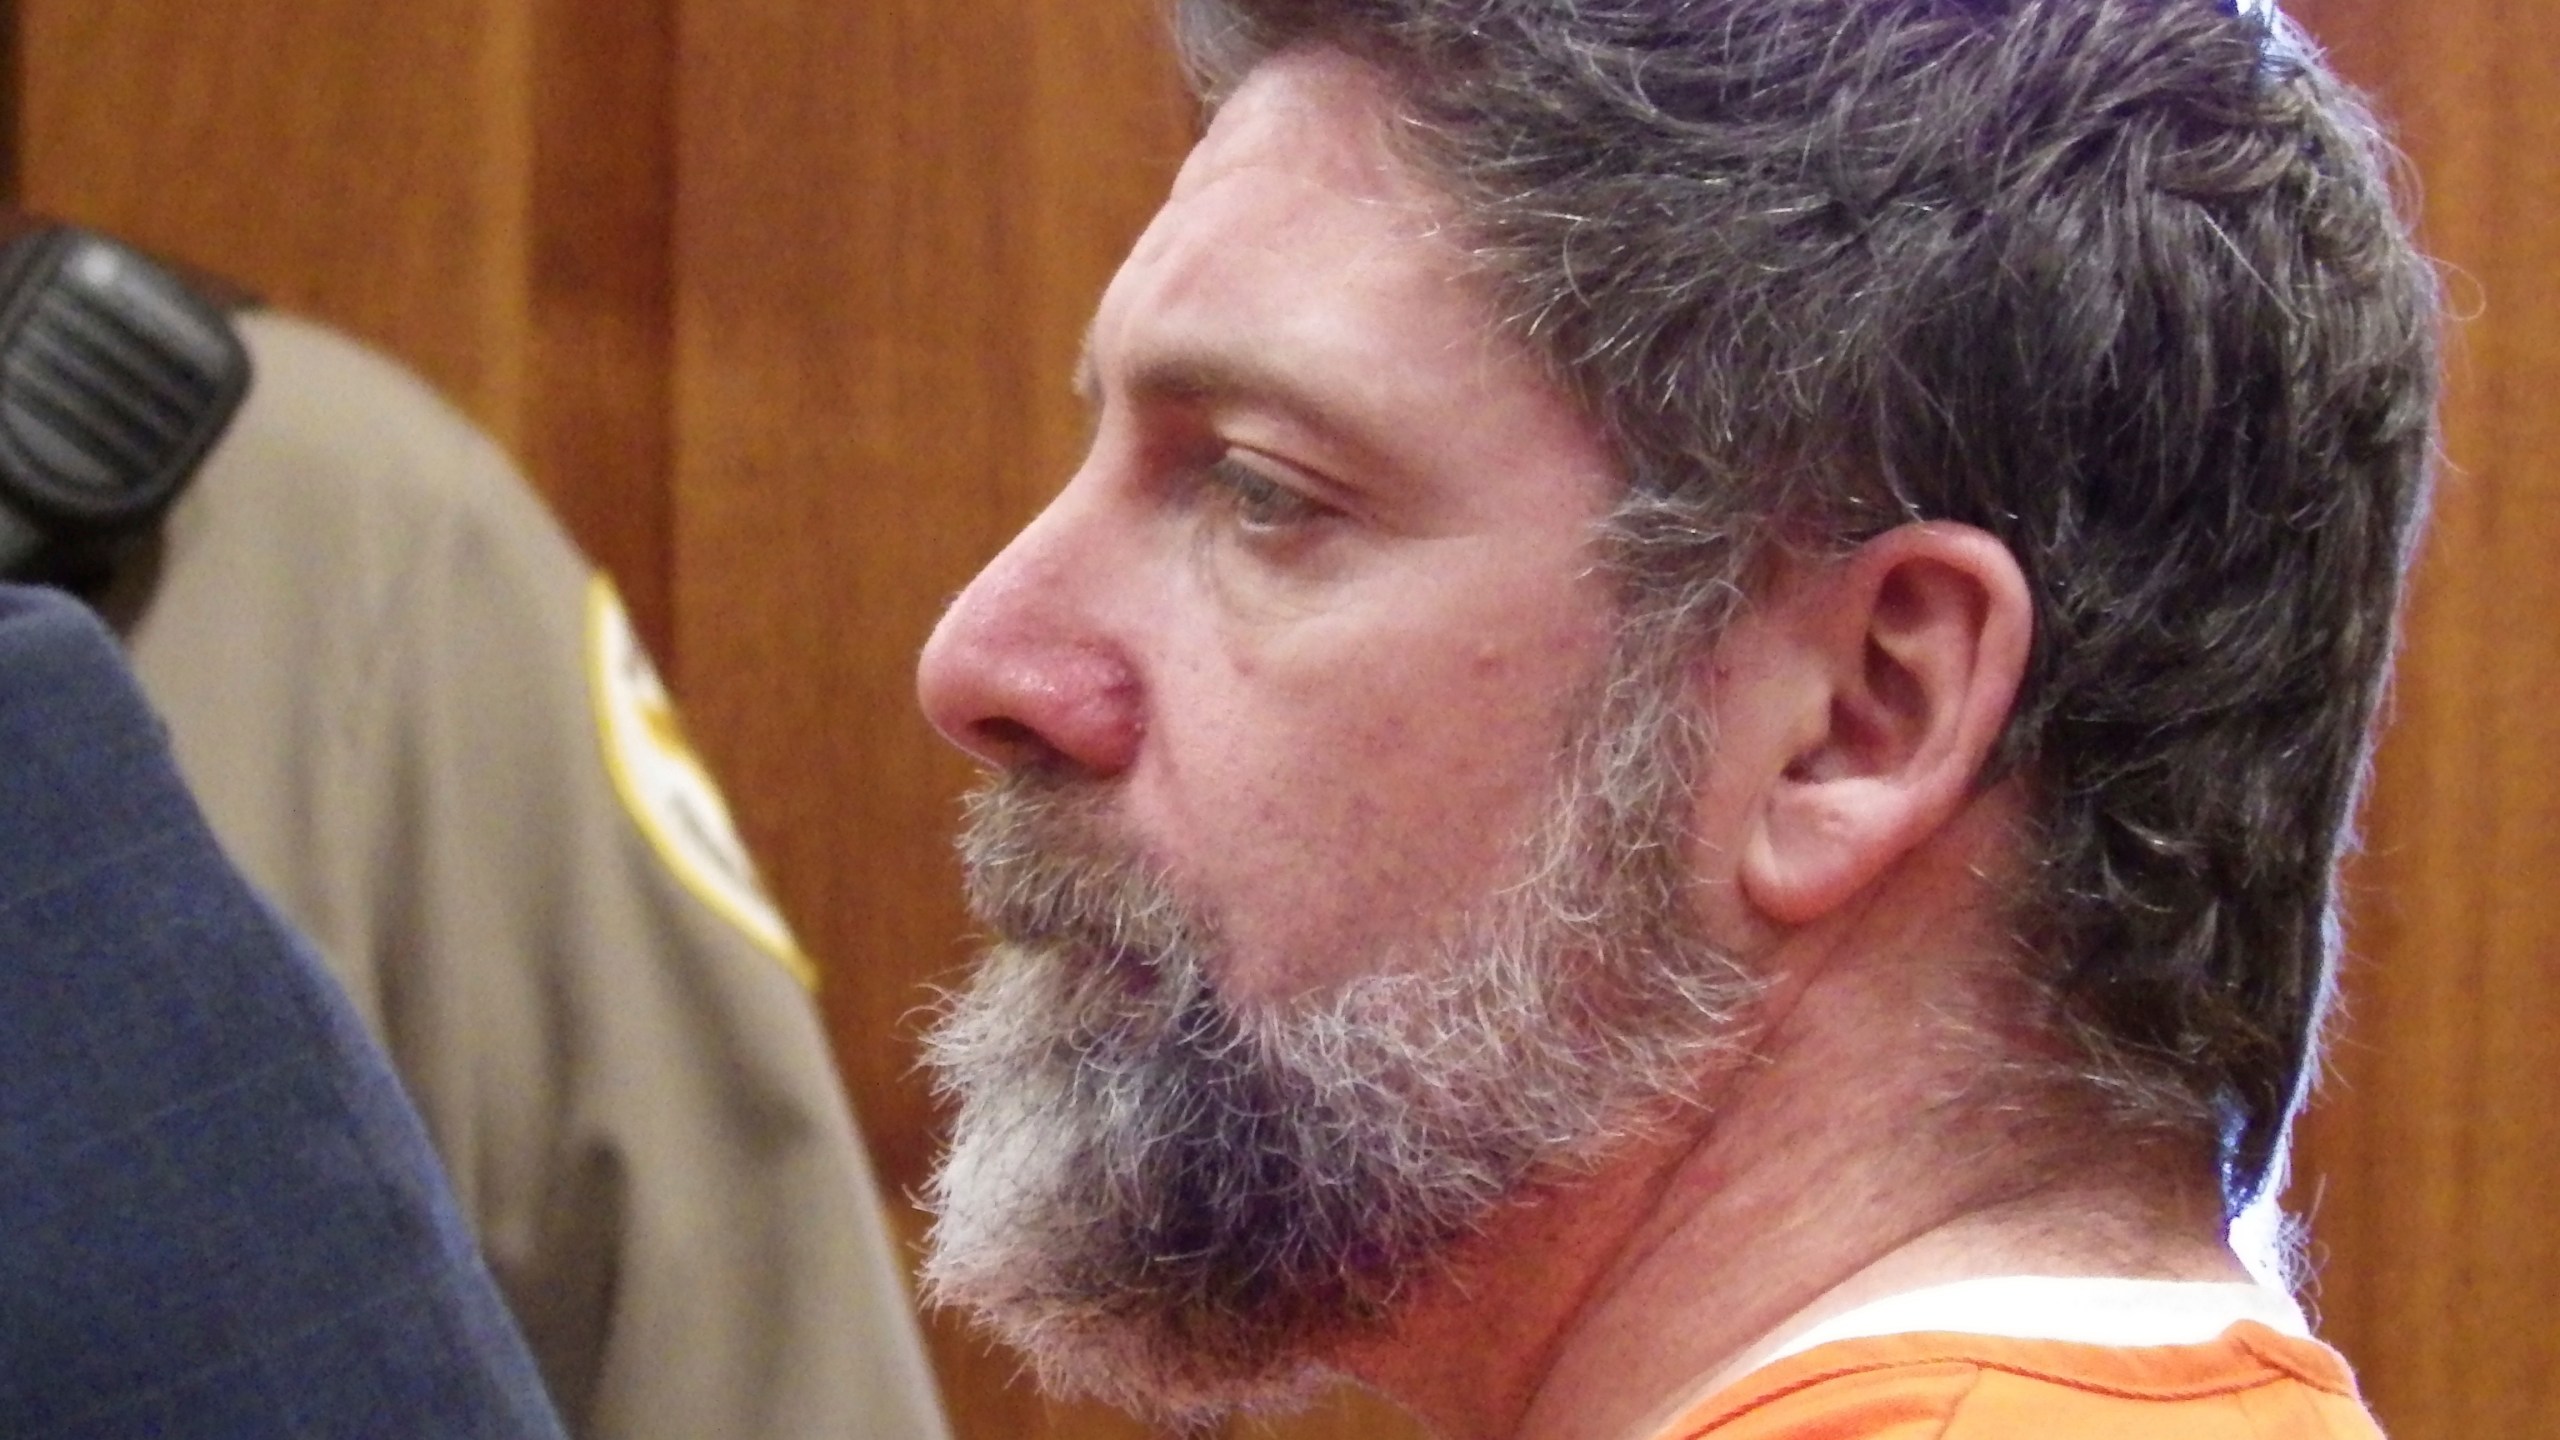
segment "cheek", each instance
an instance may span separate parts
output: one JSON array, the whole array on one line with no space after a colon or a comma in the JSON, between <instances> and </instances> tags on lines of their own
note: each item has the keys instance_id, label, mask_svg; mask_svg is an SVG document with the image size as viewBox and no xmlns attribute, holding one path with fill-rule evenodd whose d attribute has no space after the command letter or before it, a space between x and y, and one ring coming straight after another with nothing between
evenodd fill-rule
<instances>
[{"instance_id":1,"label":"cheek","mask_svg":"<svg viewBox=\"0 0 2560 1440\"><path fill-rule=\"evenodd\" d=\"M1134 802L1161 807L1177 873L1215 908L1231 948L1232 972L1220 978L1239 998L1282 994L1366 971L1522 873L1521 842L1553 792L1559 740L1603 653L1605 625L1548 603L1497 614L1469 605L1430 623L1362 630L1309 624L1290 635L1224 643L1189 679L1200 687L1195 707L1171 704Z\"/></svg>"}]
</instances>

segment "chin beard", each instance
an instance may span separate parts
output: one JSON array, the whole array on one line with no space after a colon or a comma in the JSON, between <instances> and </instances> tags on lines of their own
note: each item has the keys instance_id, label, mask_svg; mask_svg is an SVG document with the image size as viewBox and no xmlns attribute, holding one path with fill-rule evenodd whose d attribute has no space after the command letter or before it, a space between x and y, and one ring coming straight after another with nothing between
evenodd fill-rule
<instances>
[{"instance_id":1,"label":"chin beard","mask_svg":"<svg viewBox=\"0 0 2560 1440\"><path fill-rule=\"evenodd\" d=\"M1694 731L1662 716L1604 716L1579 738L1523 883L1503 890L1442 935L1388 948L1359 980L1301 999L1240 1007L1216 993L1223 952L1214 924L1109 832L1107 785L1024 773L997 780L973 798L963 845L973 911L998 940L927 1039L938 1091L956 1104L952 1144L927 1193L935 1219L923 1279L933 1301L968 1308L1028 1356L1044 1387L1182 1421L1293 1399L1323 1377L1329 1356L1392 1327L1403 1300L1501 1207L1588 1169L1683 1105L1739 1050L1737 1013L1751 992L1740 966L1697 936L1687 905L1685 820Z\"/></svg>"}]
</instances>

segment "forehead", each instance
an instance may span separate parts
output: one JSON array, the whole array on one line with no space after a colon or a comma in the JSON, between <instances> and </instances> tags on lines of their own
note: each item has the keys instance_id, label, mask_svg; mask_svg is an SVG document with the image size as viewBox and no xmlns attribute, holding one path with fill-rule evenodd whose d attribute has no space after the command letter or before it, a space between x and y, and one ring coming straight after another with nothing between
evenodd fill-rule
<instances>
[{"instance_id":1,"label":"forehead","mask_svg":"<svg viewBox=\"0 0 2560 1440\"><path fill-rule=\"evenodd\" d=\"M1272 169L1345 198L1403 209L1419 224L1436 222L1440 199L1393 152L1388 137L1396 115L1390 86L1377 70L1338 50L1301 49L1284 52L1258 65L1232 92L1176 177L1169 198L1176 203L1243 170Z\"/></svg>"},{"instance_id":2,"label":"forehead","mask_svg":"<svg viewBox=\"0 0 2560 1440\"><path fill-rule=\"evenodd\" d=\"M1352 347L1365 335L1381 342L1434 334L1483 341L1493 332L1492 312L1463 280L1471 265L1446 225L1447 203L1389 147L1392 106L1383 81L1369 68L1334 51L1288 52L1256 68L1225 103L1177 177L1165 203L1130 253L1098 312L1095 340L1115 339L1116 321L1127 321L1140 348L1257 350L1272 359ZM1336 364L1357 364L1356 352L1328 355Z\"/></svg>"},{"instance_id":3,"label":"forehead","mask_svg":"<svg viewBox=\"0 0 2560 1440\"><path fill-rule=\"evenodd\" d=\"M1547 461L1550 476L1599 470L1597 436L1546 370L1500 321L1478 267L1458 238L1450 200L1400 155L1392 139L1398 121L1388 84L1374 69L1337 51L1288 51L1257 67L1226 101L1103 298L1088 338L1084 385L1107 411L1116 396L1242 401L1255 414L1303 419L1359 473L1390 479Z\"/></svg>"}]
</instances>

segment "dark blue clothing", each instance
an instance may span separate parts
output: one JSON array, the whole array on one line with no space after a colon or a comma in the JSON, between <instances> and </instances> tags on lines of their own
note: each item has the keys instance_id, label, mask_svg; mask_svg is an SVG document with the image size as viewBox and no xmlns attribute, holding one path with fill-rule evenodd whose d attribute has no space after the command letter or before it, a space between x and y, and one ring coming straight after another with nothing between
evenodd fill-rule
<instances>
[{"instance_id":1,"label":"dark blue clothing","mask_svg":"<svg viewBox=\"0 0 2560 1440\"><path fill-rule=\"evenodd\" d=\"M180 782L157 724L128 677L112 640L80 606L51 593L0 586L0 1434L24 1440L439 1438L559 1440L537 1373L462 1224L422 1130L381 1056L308 949L229 868Z\"/></svg>"}]
</instances>

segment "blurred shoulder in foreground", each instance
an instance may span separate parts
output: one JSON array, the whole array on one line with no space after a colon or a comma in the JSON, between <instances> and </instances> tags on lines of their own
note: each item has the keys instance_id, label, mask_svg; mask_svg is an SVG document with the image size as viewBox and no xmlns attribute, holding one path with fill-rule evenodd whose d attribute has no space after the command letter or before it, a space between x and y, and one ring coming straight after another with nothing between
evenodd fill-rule
<instances>
[{"instance_id":1,"label":"blurred shoulder in foreground","mask_svg":"<svg viewBox=\"0 0 2560 1440\"><path fill-rule=\"evenodd\" d=\"M161 731L95 620L57 594L0 586L0 738L11 758L0 783L0 1205L0 1407L12 1435L58 1440L160 1433L236 1437L402 1436L540 1440L560 1435L534 1368L445 1189L424 1135L378 1050L309 951L227 863L176 774Z\"/></svg>"},{"instance_id":2,"label":"blurred shoulder in foreground","mask_svg":"<svg viewBox=\"0 0 2560 1440\"><path fill-rule=\"evenodd\" d=\"M96 597L172 729L180 762L228 849L312 938L396 1059L571 1429L588 1438L945 1433L880 1204L808 991L816 978L765 893L610 586L573 546L491 440L401 366L339 334L287 316L251 311L235 320L256 372L244 406L154 536L134 547Z\"/></svg>"}]
</instances>

